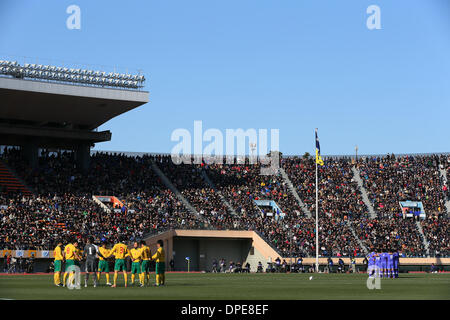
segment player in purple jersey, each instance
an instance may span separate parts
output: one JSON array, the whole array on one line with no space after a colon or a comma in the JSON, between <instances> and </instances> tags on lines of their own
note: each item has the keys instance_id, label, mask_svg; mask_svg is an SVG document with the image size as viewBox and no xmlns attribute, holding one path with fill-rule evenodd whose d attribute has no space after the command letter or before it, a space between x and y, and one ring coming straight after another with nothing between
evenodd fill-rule
<instances>
[{"instance_id":1,"label":"player in purple jersey","mask_svg":"<svg viewBox=\"0 0 450 320\"><path fill-rule=\"evenodd\" d=\"M375 259L376 253L373 251L369 253L367 257L368 262L368 266L367 271L370 277L371 276L372 276L374 272L373 266L375 265Z\"/></svg>"},{"instance_id":2,"label":"player in purple jersey","mask_svg":"<svg viewBox=\"0 0 450 320\"><path fill-rule=\"evenodd\" d=\"M396 250L393 254L393 264L394 278L398 278L399 276L399 252Z\"/></svg>"},{"instance_id":3,"label":"player in purple jersey","mask_svg":"<svg viewBox=\"0 0 450 320\"><path fill-rule=\"evenodd\" d=\"M389 278L394 278L394 273L393 275L394 269L394 261L393 263L394 256L392 252L393 251L390 251L387 256L387 274Z\"/></svg>"},{"instance_id":4,"label":"player in purple jersey","mask_svg":"<svg viewBox=\"0 0 450 320\"><path fill-rule=\"evenodd\" d=\"M375 266L378 270L378 272L376 272L376 276L379 277L383 276L382 275L382 262L381 255L380 253L376 253L375 256Z\"/></svg>"},{"instance_id":5,"label":"player in purple jersey","mask_svg":"<svg viewBox=\"0 0 450 320\"><path fill-rule=\"evenodd\" d=\"M383 250L383 251L380 255L380 266L381 270L380 270L382 278L387 277L387 258L388 254Z\"/></svg>"}]
</instances>

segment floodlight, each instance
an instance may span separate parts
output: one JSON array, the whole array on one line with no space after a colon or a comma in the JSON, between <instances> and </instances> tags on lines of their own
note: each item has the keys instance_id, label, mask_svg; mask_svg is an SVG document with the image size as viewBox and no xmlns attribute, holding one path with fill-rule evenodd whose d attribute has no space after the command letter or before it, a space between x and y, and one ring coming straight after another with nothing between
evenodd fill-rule
<instances>
[{"instance_id":1,"label":"floodlight","mask_svg":"<svg viewBox=\"0 0 450 320\"><path fill-rule=\"evenodd\" d=\"M142 75L123 74L111 72L107 73L103 71L97 71L45 65L24 63L23 67L15 61L0 60L0 74L23 78L32 78L71 82L114 87L133 88L141 88L146 78Z\"/></svg>"}]
</instances>

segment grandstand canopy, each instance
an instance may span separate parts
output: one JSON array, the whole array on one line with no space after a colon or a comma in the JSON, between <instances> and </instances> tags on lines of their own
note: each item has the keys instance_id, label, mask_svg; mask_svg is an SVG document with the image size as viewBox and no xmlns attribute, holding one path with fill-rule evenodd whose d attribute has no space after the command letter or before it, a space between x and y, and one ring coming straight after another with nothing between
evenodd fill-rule
<instances>
[{"instance_id":1,"label":"grandstand canopy","mask_svg":"<svg viewBox=\"0 0 450 320\"><path fill-rule=\"evenodd\" d=\"M31 140L40 147L71 148L80 144L91 145L96 142L109 141L111 137L111 131L97 132L96 128L113 118L148 102L149 95L148 91L143 91L68 84L42 81L27 80L5 77L0 77L0 94L1 98L0 119L0 145L24 145Z\"/></svg>"}]
</instances>

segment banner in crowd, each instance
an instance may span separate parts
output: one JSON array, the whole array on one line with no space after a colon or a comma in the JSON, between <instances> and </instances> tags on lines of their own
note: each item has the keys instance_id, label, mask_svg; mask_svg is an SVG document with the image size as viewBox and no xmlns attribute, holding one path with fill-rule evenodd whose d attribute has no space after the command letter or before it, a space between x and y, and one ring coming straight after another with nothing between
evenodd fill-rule
<instances>
[{"instance_id":1,"label":"banner in crowd","mask_svg":"<svg viewBox=\"0 0 450 320\"><path fill-rule=\"evenodd\" d=\"M7 255L12 255L12 250L0 250L0 257L2 257L2 259L5 255L9 256Z\"/></svg>"},{"instance_id":2,"label":"banner in crowd","mask_svg":"<svg viewBox=\"0 0 450 320\"><path fill-rule=\"evenodd\" d=\"M94 198L102 203L111 203L114 210L114 212L120 213L122 208L124 207L124 205L117 197L113 196L97 196L93 195ZM117 210L118 208L118 212Z\"/></svg>"},{"instance_id":3,"label":"banner in crowd","mask_svg":"<svg viewBox=\"0 0 450 320\"><path fill-rule=\"evenodd\" d=\"M405 201L399 201L400 205L403 215L404 215L409 218L411 217L418 216L421 218L425 219L426 215L423 204L421 201L412 201L409 200Z\"/></svg>"},{"instance_id":4,"label":"banner in crowd","mask_svg":"<svg viewBox=\"0 0 450 320\"><path fill-rule=\"evenodd\" d=\"M0 258L4 258L5 254L8 256L9 255L16 258L22 257L25 258L32 258L30 257L39 258L53 258L53 251L49 251L29 250L0 250Z\"/></svg>"},{"instance_id":5,"label":"banner in crowd","mask_svg":"<svg viewBox=\"0 0 450 320\"><path fill-rule=\"evenodd\" d=\"M30 257L28 258L32 257L36 258L37 256L37 251L35 250L28 250L27 254L28 253L27 257Z\"/></svg>"}]
</instances>

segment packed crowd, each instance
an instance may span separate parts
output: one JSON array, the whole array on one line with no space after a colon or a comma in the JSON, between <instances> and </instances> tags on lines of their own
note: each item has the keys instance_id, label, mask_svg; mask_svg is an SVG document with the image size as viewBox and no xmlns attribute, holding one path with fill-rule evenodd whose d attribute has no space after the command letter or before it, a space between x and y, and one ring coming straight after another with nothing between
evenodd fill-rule
<instances>
[{"instance_id":1,"label":"packed crowd","mask_svg":"<svg viewBox=\"0 0 450 320\"><path fill-rule=\"evenodd\" d=\"M357 182L353 179L352 164L349 159L325 159L324 165L318 167L319 187L319 211L334 217L357 218L367 215L368 211L358 187ZM313 158L291 158L283 159L283 167L296 188L299 195L302 200L311 212L315 212L316 200L316 195L315 186L316 182L315 171L315 162Z\"/></svg>"},{"instance_id":2,"label":"packed crowd","mask_svg":"<svg viewBox=\"0 0 450 320\"><path fill-rule=\"evenodd\" d=\"M198 166L191 164L181 164L175 165L170 156L166 156L162 157L158 157L155 162L165 175L197 211L202 219L204 219L209 224L218 225L217 218L229 216L229 211L221 198L209 184L202 177Z\"/></svg>"},{"instance_id":3,"label":"packed crowd","mask_svg":"<svg viewBox=\"0 0 450 320\"><path fill-rule=\"evenodd\" d=\"M0 204L4 206L0 211L0 246L6 249L53 249L55 239L74 236L83 241L91 234L97 241L106 240L114 242L121 233L131 240L141 238L145 235L173 228L192 228L200 224L185 208L173 192L164 186L150 168L150 157L137 158L120 155L95 154L91 159L91 168L87 174L80 173L74 167L70 153L58 155L44 154L40 158L40 166L36 169L29 168L18 152L11 150L3 155L7 162L16 172L20 172L22 177L33 189L36 195L26 198L20 195L3 195ZM126 210L118 212L112 211L108 213L92 199L92 195L114 195L124 202Z\"/></svg>"},{"instance_id":4,"label":"packed crowd","mask_svg":"<svg viewBox=\"0 0 450 320\"><path fill-rule=\"evenodd\" d=\"M422 228L426 238L429 244L430 255L438 257L441 256L450 256L450 224L448 219L440 219L436 217L421 221Z\"/></svg>"},{"instance_id":5,"label":"packed crowd","mask_svg":"<svg viewBox=\"0 0 450 320\"><path fill-rule=\"evenodd\" d=\"M370 219L366 218L356 219L352 221L354 230L359 238L369 251L386 251L393 250L401 252L405 256L427 257L427 253L423 245L422 237L413 219L405 219L402 217L392 217L390 218L382 218Z\"/></svg>"},{"instance_id":6,"label":"packed crowd","mask_svg":"<svg viewBox=\"0 0 450 320\"><path fill-rule=\"evenodd\" d=\"M365 160L361 160L358 164L365 187L376 211L382 216L396 215L400 213L399 201L422 201L425 211L430 214L441 213L445 211L445 188L439 171L440 157L436 155L428 156L406 156L398 157L392 156L367 158Z\"/></svg>"},{"instance_id":7,"label":"packed crowd","mask_svg":"<svg viewBox=\"0 0 450 320\"><path fill-rule=\"evenodd\" d=\"M274 200L278 206L280 211L286 216L301 216L303 213L280 175L261 175L261 163L250 164L247 157L244 164L203 164L202 168L220 194L222 194L235 210L238 215L248 215L263 214L256 205L255 200Z\"/></svg>"},{"instance_id":8,"label":"packed crowd","mask_svg":"<svg viewBox=\"0 0 450 320\"><path fill-rule=\"evenodd\" d=\"M91 158L91 165L88 173L81 173L75 168L72 153L43 153L39 159L39 166L35 169L29 168L18 150L9 150L3 154L3 160L18 173L35 192L31 198L16 194L3 194L0 198L0 248L11 249L52 249L56 238L76 236L83 242L87 236L94 236L96 241L116 241L119 235L124 234L130 240L141 238L151 233L160 232L173 228L196 229L204 228L246 230L255 230L283 256L313 256L315 252L315 219L306 217L280 175L260 175L260 164L238 164L208 164L174 165L170 157L157 155L137 157L118 154L95 153ZM425 255L421 237L414 222L400 217L369 219L351 169L352 163L344 159L330 160L320 170L321 217L319 222L320 252L323 256L362 256L359 240L368 248L395 246L406 255L415 256ZM308 209L315 212L315 165L312 159L287 158L282 160L282 164ZM432 251L444 255L450 254L448 244L448 219L437 215L434 220L421 222ZM414 184L418 189L416 195L433 197L437 185L433 175L424 176L420 170ZM371 161L359 162L365 183L373 196L374 181L378 182L376 188L388 188L388 184L380 183L377 170L372 172L373 165ZM92 195L115 196L123 202L124 207L117 211L105 212L103 207L93 200ZM152 163L156 165L200 215L195 215L186 208L181 199L166 186L152 168ZM265 207L256 205L255 200L274 200L282 212L269 212ZM412 168L428 168L428 162L422 160ZM394 161L380 160L385 169ZM431 200L426 203L428 209L433 205ZM394 203L397 199L388 201L384 198L385 203ZM392 182L392 188L397 188L398 183ZM440 200L445 196L440 188ZM357 239L352 232L352 228L356 231Z\"/></svg>"}]
</instances>

